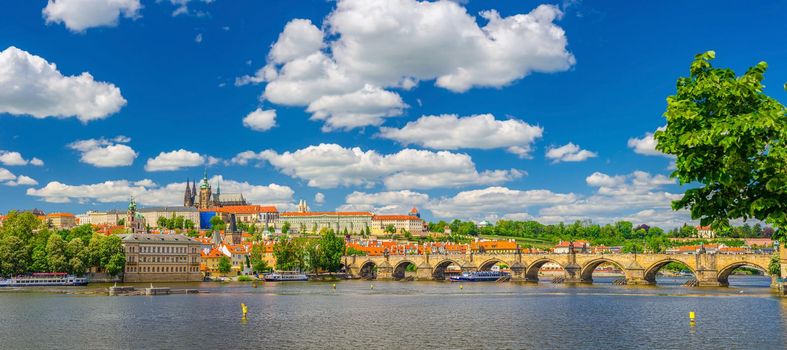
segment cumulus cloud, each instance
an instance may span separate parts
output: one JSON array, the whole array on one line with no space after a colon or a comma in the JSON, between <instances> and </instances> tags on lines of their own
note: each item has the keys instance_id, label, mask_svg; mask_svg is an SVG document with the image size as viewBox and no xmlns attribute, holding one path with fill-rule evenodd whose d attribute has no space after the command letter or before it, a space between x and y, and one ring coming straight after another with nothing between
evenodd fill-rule
<instances>
[{"instance_id":1,"label":"cumulus cloud","mask_svg":"<svg viewBox=\"0 0 787 350\"><path fill-rule=\"evenodd\" d=\"M323 96L310 103L307 109L312 115L311 120L324 120L323 131L330 131L336 129L348 130L369 125L378 126L384 122L384 118L401 115L403 109L407 107L398 94L368 85L360 90L346 94Z\"/></svg>"},{"instance_id":2,"label":"cumulus cloud","mask_svg":"<svg viewBox=\"0 0 787 350\"><path fill-rule=\"evenodd\" d=\"M325 196L323 193L319 192L315 194L314 199L315 203L319 204L323 204L325 201Z\"/></svg>"},{"instance_id":3,"label":"cumulus cloud","mask_svg":"<svg viewBox=\"0 0 787 350\"><path fill-rule=\"evenodd\" d=\"M185 15L192 14L201 17L207 14L207 13L200 11L193 11L189 8L189 4L194 0L170 0L168 1L177 8L173 11L172 16L175 17L181 15ZM215 0L202 0L203 3L211 3Z\"/></svg>"},{"instance_id":4,"label":"cumulus cloud","mask_svg":"<svg viewBox=\"0 0 787 350\"><path fill-rule=\"evenodd\" d=\"M0 168L0 181L16 180L16 176L11 172L8 170L4 168Z\"/></svg>"},{"instance_id":5,"label":"cumulus cloud","mask_svg":"<svg viewBox=\"0 0 787 350\"><path fill-rule=\"evenodd\" d=\"M103 139L89 139L76 141L68 145L69 148L80 152L80 162L98 167L114 167L131 166L139 154L130 147L122 143L130 143L130 139L124 136L119 136L111 140Z\"/></svg>"},{"instance_id":6,"label":"cumulus cloud","mask_svg":"<svg viewBox=\"0 0 787 350\"><path fill-rule=\"evenodd\" d=\"M121 15L126 18L135 19L140 17L140 11L143 7L139 0L48 0L46 7L42 10L42 14L45 19L47 24L52 23L63 23L70 30L74 32L82 32L87 29L95 27L108 26L116 26Z\"/></svg>"},{"instance_id":7,"label":"cumulus cloud","mask_svg":"<svg viewBox=\"0 0 787 350\"><path fill-rule=\"evenodd\" d=\"M291 152L279 153L270 149L257 153L249 151L243 152L234 157L232 163L245 164L253 160L266 161L283 173L292 177L307 180L308 186L322 188L334 188L340 186L361 186L370 187L381 182L389 189L402 189L431 188L497 184L521 177L524 173L515 169L478 171L469 155L444 151L437 152L422 150L405 149L393 154L381 154L374 150L363 150L358 147L346 148L336 144L319 144Z\"/></svg>"},{"instance_id":8,"label":"cumulus cloud","mask_svg":"<svg viewBox=\"0 0 787 350\"><path fill-rule=\"evenodd\" d=\"M412 207L421 206L427 203L429 199L428 194L410 191L411 190L403 190L399 191L391 191L372 193L368 193L355 191L346 196L345 204L339 207L338 210L347 211L368 211L376 213L393 214L403 214L408 213Z\"/></svg>"},{"instance_id":9,"label":"cumulus cloud","mask_svg":"<svg viewBox=\"0 0 787 350\"><path fill-rule=\"evenodd\" d=\"M149 158L145 166L145 170L150 172L161 171L172 171L187 167L194 167L212 163L213 164L219 162L217 158L203 156L198 153L183 149L167 152L162 152L154 158Z\"/></svg>"},{"instance_id":10,"label":"cumulus cloud","mask_svg":"<svg viewBox=\"0 0 787 350\"><path fill-rule=\"evenodd\" d=\"M38 182L34 179L30 177L24 175L20 175L14 180L6 182L5 185L10 186L33 186L38 185Z\"/></svg>"},{"instance_id":11,"label":"cumulus cloud","mask_svg":"<svg viewBox=\"0 0 787 350\"><path fill-rule=\"evenodd\" d=\"M579 146L572 143L567 144L559 147L550 147L546 153L546 158L551 159L553 163L566 162L580 162L597 156L597 153L579 148Z\"/></svg>"},{"instance_id":12,"label":"cumulus cloud","mask_svg":"<svg viewBox=\"0 0 787 350\"><path fill-rule=\"evenodd\" d=\"M30 177L23 175L17 176L8 170L4 168L0 168L0 183L7 186L33 185L38 185L37 181Z\"/></svg>"},{"instance_id":13,"label":"cumulus cloud","mask_svg":"<svg viewBox=\"0 0 787 350\"><path fill-rule=\"evenodd\" d=\"M533 190L517 190L504 187L489 187L487 188L460 192L453 196L441 198L430 202L427 207L435 216L445 218L476 218L510 212L514 210L520 211L529 207L563 203L571 203L577 200L578 196L572 193L563 194L541 189Z\"/></svg>"},{"instance_id":14,"label":"cumulus cloud","mask_svg":"<svg viewBox=\"0 0 787 350\"><path fill-rule=\"evenodd\" d=\"M36 166L43 166L43 161L37 158L33 158L29 160L25 159L20 152L0 150L0 164L8 166L20 166L30 164Z\"/></svg>"},{"instance_id":15,"label":"cumulus cloud","mask_svg":"<svg viewBox=\"0 0 787 350\"><path fill-rule=\"evenodd\" d=\"M59 118L75 117L81 121L86 122L104 118L119 111L126 103L119 89L113 84L95 81L89 73L85 72L77 76L64 76L57 69L56 65L42 58L12 46L0 52L0 86L13 88L0 88L0 113L8 113L14 115L28 115L38 118L54 117Z\"/></svg>"},{"instance_id":16,"label":"cumulus cloud","mask_svg":"<svg viewBox=\"0 0 787 350\"><path fill-rule=\"evenodd\" d=\"M566 219L594 219L604 221L613 221L632 214L626 214L647 210L659 210L670 211L671 201L680 199L683 195L667 192L660 189L664 186L675 184L674 180L664 175L655 175L642 171L636 171L630 174L613 176L598 172L592 174L586 178L586 183L590 186L596 188L596 193L573 203L557 205L541 209L538 213L548 221L554 221Z\"/></svg>"},{"instance_id":17,"label":"cumulus cloud","mask_svg":"<svg viewBox=\"0 0 787 350\"><path fill-rule=\"evenodd\" d=\"M266 83L263 98L277 104L306 107L314 119L327 121L324 130L349 129L366 125L380 125L382 118L399 115L407 106L393 89L411 90L422 81L434 81L435 85L456 92L462 92L474 87L502 87L523 78L533 72L554 72L568 70L575 62L574 56L568 51L565 31L554 23L563 14L556 6L542 5L528 13L502 17L495 9L480 12L486 23L482 27L460 3L445 1L433 2L410 0L340 0L333 11L325 19L321 29L308 20L296 19L288 23L269 52L266 65L253 75L238 78L235 84ZM351 114L361 119L349 126L346 120ZM364 97L363 104L348 96Z\"/></svg>"},{"instance_id":18,"label":"cumulus cloud","mask_svg":"<svg viewBox=\"0 0 787 350\"><path fill-rule=\"evenodd\" d=\"M409 122L400 129L388 127L380 128L380 137L394 140L404 145L414 144L434 149L448 149L471 148L486 149L503 148L522 157L528 157L536 140L542 137L543 128L516 119L498 120L491 114L486 114L461 117L454 114L449 115L423 116L415 121Z\"/></svg>"},{"instance_id":19,"label":"cumulus cloud","mask_svg":"<svg viewBox=\"0 0 787 350\"><path fill-rule=\"evenodd\" d=\"M273 109L269 110L264 110L259 108L254 111L248 114L243 120L243 125L246 127L256 131L266 131L276 126L276 110Z\"/></svg>"},{"instance_id":20,"label":"cumulus cloud","mask_svg":"<svg viewBox=\"0 0 787 350\"><path fill-rule=\"evenodd\" d=\"M627 143L628 147L632 149L635 153L643 155L652 156L662 156L670 158L674 158L674 156L666 154L656 150L657 143L654 137L654 132L647 132L643 137L639 138L629 138ZM656 130L664 130L666 127L660 127Z\"/></svg>"},{"instance_id":21,"label":"cumulus cloud","mask_svg":"<svg viewBox=\"0 0 787 350\"><path fill-rule=\"evenodd\" d=\"M185 182L171 183L160 187L148 178L139 181L119 180L107 181L93 184L71 185L55 181L49 183L41 188L31 188L26 191L27 195L39 198L47 202L60 203L67 203L75 201L81 203L126 203L132 195L140 204L150 206L181 205ZM272 204L284 208L288 208L292 206L294 191L289 187L276 184L264 185L254 185L244 182L224 179L220 176L215 176L208 180L212 183L220 182L224 193L237 192L243 193L245 198L253 203Z\"/></svg>"}]
</instances>

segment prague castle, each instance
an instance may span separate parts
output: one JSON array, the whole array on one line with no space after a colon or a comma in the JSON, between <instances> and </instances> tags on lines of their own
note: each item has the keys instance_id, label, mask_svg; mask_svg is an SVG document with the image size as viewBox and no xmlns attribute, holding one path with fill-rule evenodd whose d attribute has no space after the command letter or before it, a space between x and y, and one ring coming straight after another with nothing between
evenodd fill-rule
<instances>
[{"instance_id":1,"label":"prague castle","mask_svg":"<svg viewBox=\"0 0 787 350\"><path fill-rule=\"evenodd\" d=\"M208 181L206 169L201 181L199 191L197 190L195 182L191 182L191 187L187 179L183 206L196 208L201 210L205 210L209 208L213 208L229 206L243 206L248 205L242 193L221 193L220 183L217 183L217 189L215 193L212 192L212 187Z\"/></svg>"}]
</instances>

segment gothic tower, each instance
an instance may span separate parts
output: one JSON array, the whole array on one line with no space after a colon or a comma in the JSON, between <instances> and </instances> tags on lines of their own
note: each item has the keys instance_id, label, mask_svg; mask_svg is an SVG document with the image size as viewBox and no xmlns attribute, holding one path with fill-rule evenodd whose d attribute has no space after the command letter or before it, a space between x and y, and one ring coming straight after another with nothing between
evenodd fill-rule
<instances>
[{"instance_id":1,"label":"gothic tower","mask_svg":"<svg viewBox=\"0 0 787 350\"><path fill-rule=\"evenodd\" d=\"M208 181L207 174L207 170L205 170L203 178L201 182L199 193L199 209L208 209L212 203L211 200L211 187Z\"/></svg>"},{"instance_id":2,"label":"gothic tower","mask_svg":"<svg viewBox=\"0 0 787 350\"><path fill-rule=\"evenodd\" d=\"M188 179L187 179L185 192L184 195L184 199L183 206L186 207L192 207L193 205L193 197L191 193L190 183Z\"/></svg>"}]
</instances>

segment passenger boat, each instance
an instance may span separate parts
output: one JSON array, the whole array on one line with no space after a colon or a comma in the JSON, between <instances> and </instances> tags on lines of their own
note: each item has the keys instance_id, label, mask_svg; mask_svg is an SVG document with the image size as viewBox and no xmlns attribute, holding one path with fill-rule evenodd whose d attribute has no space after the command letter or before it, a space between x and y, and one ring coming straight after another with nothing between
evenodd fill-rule
<instances>
[{"instance_id":1,"label":"passenger boat","mask_svg":"<svg viewBox=\"0 0 787 350\"><path fill-rule=\"evenodd\" d=\"M308 281L308 277L304 274L299 272L293 271L279 271L281 272L276 272L264 275L264 280L267 281L279 282L296 281Z\"/></svg>"},{"instance_id":2,"label":"passenger boat","mask_svg":"<svg viewBox=\"0 0 787 350\"><path fill-rule=\"evenodd\" d=\"M503 277L508 277L508 274L503 272L497 271L480 271L476 272L465 272L460 275L456 276L451 276L450 279L453 282L493 282L498 280Z\"/></svg>"},{"instance_id":3,"label":"passenger boat","mask_svg":"<svg viewBox=\"0 0 787 350\"><path fill-rule=\"evenodd\" d=\"M78 277L64 273L34 273L29 275L22 275L5 279L0 279L0 287L20 287L43 286L83 286L88 284L88 279L84 277Z\"/></svg>"}]
</instances>

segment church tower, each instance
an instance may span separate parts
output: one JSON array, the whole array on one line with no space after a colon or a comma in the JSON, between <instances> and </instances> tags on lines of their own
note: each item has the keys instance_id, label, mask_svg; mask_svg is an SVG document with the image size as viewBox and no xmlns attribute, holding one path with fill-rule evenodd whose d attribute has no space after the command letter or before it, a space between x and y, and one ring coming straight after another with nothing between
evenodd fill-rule
<instances>
[{"instance_id":1,"label":"church tower","mask_svg":"<svg viewBox=\"0 0 787 350\"><path fill-rule=\"evenodd\" d=\"M192 207L194 203L193 202L193 198L194 198L191 193L190 182L187 178L185 193L184 194L184 199L183 206L186 207Z\"/></svg>"},{"instance_id":2,"label":"church tower","mask_svg":"<svg viewBox=\"0 0 787 350\"><path fill-rule=\"evenodd\" d=\"M207 174L207 170L205 170L203 178L201 182L199 193L199 209L208 209L212 203L211 200L211 195L212 193L210 184L208 182Z\"/></svg>"}]
</instances>

